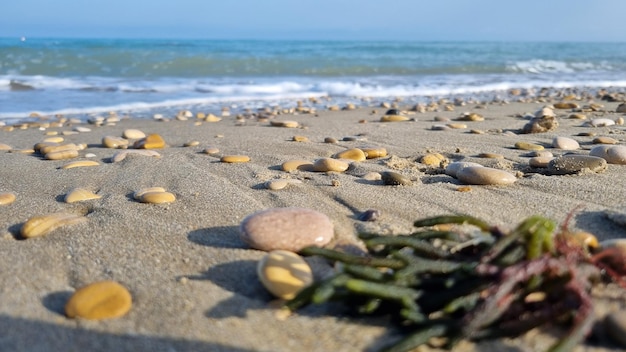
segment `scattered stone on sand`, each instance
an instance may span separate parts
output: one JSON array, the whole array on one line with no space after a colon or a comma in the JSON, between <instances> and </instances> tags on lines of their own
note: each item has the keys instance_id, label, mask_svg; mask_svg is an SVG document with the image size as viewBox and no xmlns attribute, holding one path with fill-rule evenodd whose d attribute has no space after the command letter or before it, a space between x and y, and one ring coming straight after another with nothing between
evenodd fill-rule
<instances>
[{"instance_id":1,"label":"scattered stone on sand","mask_svg":"<svg viewBox=\"0 0 626 352\"><path fill-rule=\"evenodd\" d=\"M468 126L466 124L458 123L450 123L446 124L446 126L451 129L466 129Z\"/></svg>"},{"instance_id":2,"label":"scattered stone on sand","mask_svg":"<svg viewBox=\"0 0 626 352\"><path fill-rule=\"evenodd\" d=\"M494 153L480 153L476 156L480 158L493 159L504 159L504 157L502 154Z\"/></svg>"},{"instance_id":3,"label":"scattered stone on sand","mask_svg":"<svg viewBox=\"0 0 626 352\"><path fill-rule=\"evenodd\" d=\"M79 154L78 150L74 149L68 149L66 150L53 151L51 152L45 153L44 158L50 160L63 160L68 159L75 158L79 156Z\"/></svg>"},{"instance_id":4,"label":"scattered stone on sand","mask_svg":"<svg viewBox=\"0 0 626 352\"><path fill-rule=\"evenodd\" d=\"M12 147L11 146L4 143L0 143L0 151L5 151L12 150Z\"/></svg>"},{"instance_id":5,"label":"scattered stone on sand","mask_svg":"<svg viewBox=\"0 0 626 352\"><path fill-rule=\"evenodd\" d=\"M611 119L607 118L596 118L589 121L588 125L592 126L593 127L606 127L615 125L615 121Z\"/></svg>"},{"instance_id":6,"label":"scattered stone on sand","mask_svg":"<svg viewBox=\"0 0 626 352\"><path fill-rule=\"evenodd\" d=\"M410 186L414 183L407 177L399 173L391 171L386 171L381 173L381 178L384 184L384 185L399 186Z\"/></svg>"},{"instance_id":7,"label":"scattered stone on sand","mask_svg":"<svg viewBox=\"0 0 626 352\"><path fill-rule=\"evenodd\" d=\"M483 167L483 165L477 163L471 162L465 162L459 161L461 162L453 162L451 163L446 166L445 171L446 175L453 176L451 177L457 178L457 172L464 168L472 166L473 167Z\"/></svg>"},{"instance_id":8,"label":"scattered stone on sand","mask_svg":"<svg viewBox=\"0 0 626 352\"><path fill-rule=\"evenodd\" d=\"M129 139L134 139L136 140L141 139L146 137L146 134L143 132L137 129L126 129L122 134L124 138Z\"/></svg>"},{"instance_id":9,"label":"scattered stone on sand","mask_svg":"<svg viewBox=\"0 0 626 352\"><path fill-rule=\"evenodd\" d=\"M175 195L171 193L166 191L164 187L148 187L134 192L133 197L136 200L142 203L157 204L165 204L174 202L176 199Z\"/></svg>"},{"instance_id":10,"label":"scattered stone on sand","mask_svg":"<svg viewBox=\"0 0 626 352\"><path fill-rule=\"evenodd\" d=\"M289 160L284 162L281 166L282 170L287 172L298 171L313 171L313 163L307 160L293 159L294 160Z\"/></svg>"},{"instance_id":11,"label":"scattered stone on sand","mask_svg":"<svg viewBox=\"0 0 626 352\"><path fill-rule=\"evenodd\" d=\"M475 167L471 166L469 167L465 167L461 169L456 173L457 179L467 184L474 185L508 185L513 183L517 180L515 176L507 171L485 167Z\"/></svg>"},{"instance_id":12,"label":"scattered stone on sand","mask_svg":"<svg viewBox=\"0 0 626 352\"><path fill-rule=\"evenodd\" d=\"M584 120L588 118L587 117L585 114L579 113L573 113L569 115L569 118L572 119Z\"/></svg>"},{"instance_id":13,"label":"scattered stone on sand","mask_svg":"<svg viewBox=\"0 0 626 352\"><path fill-rule=\"evenodd\" d=\"M73 128L73 131L81 133L86 133L91 132L91 129L87 127L81 126L77 126Z\"/></svg>"},{"instance_id":14,"label":"scattered stone on sand","mask_svg":"<svg viewBox=\"0 0 626 352\"><path fill-rule=\"evenodd\" d=\"M542 133L550 131L556 130L559 124L555 116L545 116L543 117L535 117L531 119L528 123L523 126L521 133L525 134L538 133Z\"/></svg>"},{"instance_id":15,"label":"scattered stone on sand","mask_svg":"<svg viewBox=\"0 0 626 352\"><path fill-rule=\"evenodd\" d=\"M484 117L481 115L477 113L471 112L466 112L456 119L458 121L475 121L473 122L480 121L484 121Z\"/></svg>"},{"instance_id":16,"label":"scattered stone on sand","mask_svg":"<svg viewBox=\"0 0 626 352\"><path fill-rule=\"evenodd\" d=\"M166 143L164 139L158 134L151 134L143 138L138 140L133 144L133 148L140 149L162 149L166 147Z\"/></svg>"},{"instance_id":17,"label":"scattered stone on sand","mask_svg":"<svg viewBox=\"0 0 626 352\"><path fill-rule=\"evenodd\" d=\"M338 143L338 140L336 138L330 137L325 137L324 139L324 143L334 144Z\"/></svg>"},{"instance_id":18,"label":"scattered stone on sand","mask_svg":"<svg viewBox=\"0 0 626 352\"><path fill-rule=\"evenodd\" d=\"M66 194L63 200L67 203L71 203L89 200L102 198L102 196L95 193L89 190L82 188L76 188Z\"/></svg>"},{"instance_id":19,"label":"scattered stone on sand","mask_svg":"<svg viewBox=\"0 0 626 352\"><path fill-rule=\"evenodd\" d=\"M362 176L362 178L368 181L378 181L382 179L382 175L380 173L376 172L369 172Z\"/></svg>"},{"instance_id":20,"label":"scattered stone on sand","mask_svg":"<svg viewBox=\"0 0 626 352\"><path fill-rule=\"evenodd\" d=\"M310 267L303 258L295 253L284 250L273 250L265 255L258 263L257 268L257 274L259 279L265 288L276 297L281 299L288 300L294 298L299 291L308 286L313 282L313 275Z\"/></svg>"},{"instance_id":21,"label":"scattered stone on sand","mask_svg":"<svg viewBox=\"0 0 626 352\"><path fill-rule=\"evenodd\" d=\"M60 143L64 142L64 138L59 136L55 136L57 137L49 137L44 139L43 142L50 143Z\"/></svg>"},{"instance_id":22,"label":"scattered stone on sand","mask_svg":"<svg viewBox=\"0 0 626 352\"><path fill-rule=\"evenodd\" d=\"M529 159L529 166L536 168L547 168L549 165L550 161L553 161L553 157L540 156L536 156Z\"/></svg>"},{"instance_id":23,"label":"scattered stone on sand","mask_svg":"<svg viewBox=\"0 0 626 352\"><path fill-rule=\"evenodd\" d=\"M338 153L334 155L334 158L339 159L346 159L356 161L362 161L366 160L366 155L364 151L358 148L351 148L353 149L348 149Z\"/></svg>"},{"instance_id":24,"label":"scattered stone on sand","mask_svg":"<svg viewBox=\"0 0 626 352\"><path fill-rule=\"evenodd\" d=\"M182 145L185 147L194 147L199 145L200 143L200 142L196 140L193 140L191 141L186 142Z\"/></svg>"},{"instance_id":25,"label":"scattered stone on sand","mask_svg":"<svg viewBox=\"0 0 626 352\"><path fill-rule=\"evenodd\" d=\"M153 150L124 150L117 152L112 156L111 161L115 163L115 162L119 162L123 160L129 155L137 155L144 156L155 157L159 158L161 155L157 152Z\"/></svg>"},{"instance_id":26,"label":"scattered stone on sand","mask_svg":"<svg viewBox=\"0 0 626 352\"><path fill-rule=\"evenodd\" d=\"M554 156L552 152L545 150L541 150L543 151L534 151L531 153L530 153L532 157L548 157L552 158Z\"/></svg>"},{"instance_id":27,"label":"scattered stone on sand","mask_svg":"<svg viewBox=\"0 0 626 352\"><path fill-rule=\"evenodd\" d=\"M16 198L15 194L8 192L2 192L4 193L0 193L0 206L3 205L8 205L12 203L16 200Z\"/></svg>"},{"instance_id":28,"label":"scattered stone on sand","mask_svg":"<svg viewBox=\"0 0 626 352\"><path fill-rule=\"evenodd\" d=\"M29 238L40 237L48 234L58 228L84 222L88 219L80 215L69 213L52 213L46 215L30 217L22 226L20 233L23 238Z\"/></svg>"},{"instance_id":29,"label":"scattered stone on sand","mask_svg":"<svg viewBox=\"0 0 626 352\"><path fill-rule=\"evenodd\" d=\"M385 148L381 147L362 147L358 149L361 149L365 154L367 159L371 159L388 156L387 155L387 151Z\"/></svg>"},{"instance_id":30,"label":"scattered stone on sand","mask_svg":"<svg viewBox=\"0 0 626 352\"><path fill-rule=\"evenodd\" d=\"M599 145L591 148L589 155L602 158L609 164L613 164L626 165L626 146L618 145Z\"/></svg>"},{"instance_id":31,"label":"scattered stone on sand","mask_svg":"<svg viewBox=\"0 0 626 352\"><path fill-rule=\"evenodd\" d=\"M97 320L115 318L123 316L131 309L132 303L132 299L131 295L127 289L119 283L112 281L101 281L84 286L77 290L70 298L65 306L65 313L68 318L80 318L93 320Z\"/></svg>"},{"instance_id":32,"label":"scattered stone on sand","mask_svg":"<svg viewBox=\"0 0 626 352\"><path fill-rule=\"evenodd\" d=\"M211 155L214 155L219 153L219 149L215 147L208 147L203 150L203 153Z\"/></svg>"},{"instance_id":33,"label":"scattered stone on sand","mask_svg":"<svg viewBox=\"0 0 626 352\"><path fill-rule=\"evenodd\" d=\"M106 148L119 149L127 148L129 144L129 140L124 138L113 136L105 136L102 140L102 145L106 147Z\"/></svg>"},{"instance_id":34,"label":"scattered stone on sand","mask_svg":"<svg viewBox=\"0 0 626 352\"><path fill-rule=\"evenodd\" d=\"M515 147L516 149L532 151L539 151L544 149L545 148L541 145L533 143L522 141L515 143Z\"/></svg>"},{"instance_id":35,"label":"scattered stone on sand","mask_svg":"<svg viewBox=\"0 0 626 352\"><path fill-rule=\"evenodd\" d=\"M552 146L555 148L565 150L575 150L580 148L580 147L579 143L575 140L568 137L558 136L553 138L552 142Z\"/></svg>"},{"instance_id":36,"label":"scattered stone on sand","mask_svg":"<svg viewBox=\"0 0 626 352\"><path fill-rule=\"evenodd\" d=\"M552 159L548 166L549 172L554 175L559 175L574 174L586 171L596 173L605 171L607 167L607 162L602 158L594 156L584 155L576 155L572 154L570 155L565 155Z\"/></svg>"},{"instance_id":37,"label":"scattered stone on sand","mask_svg":"<svg viewBox=\"0 0 626 352\"><path fill-rule=\"evenodd\" d=\"M593 139L592 142L594 144L604 144L611 145L619 143L617 142L619 141L613 138L604 136L600 136Z\"/></svg>"},{"instance_id":38,"label":"scattered stone on sand","mask_svg":"<svg viewBox=\"0 0 626 352\"><path fill-rule=\"evenodd\" d=\"M439 153L428 153L420 158L420 162L425 165L438 168L440 167L445 168L449 161L445 156Z\"/></svg>"},{"instance_id":39,"label":"scattered stone on sand","mask_svg":"<svg viewBox=\"0 0 626 352\"><path fill-rule=\"evenodd\" d=\"M299 184L303 182L299 180L283 179L273 179L275 180L270 180L265 183L265 187L270 190L279 190L283 189L292 184Z\"/></svg>"},{"instance_id":40,"label":"scattered stone on sand","mask_svg":"<svg viewBox=\"0 0 626 352\"><path fill-rule=\"evenodd\" d=\"M296 135L292 137L292 141L299 142L309 142L309 138L305 136L300 135Z\"/></svg>"},{"instance_id":41,"label":"scattered stone on sand","mask_svg":"<svg viewBox=\"0 0 626 352\"><path fill-rule=\"evenodd\" d=\"M402 115L400 111L396 109L389 109L385 114L380 120L382 122L398 122L409 121L410 119L409 117Z\"/></svg>"},{"instance_id":42,"label":"scattered stone on sand","mask_svg":"<svg viewBox=\"0 0 626 352\"><path fill-rule=\"evenodd\" d=\"M554 103L553 105L555 109L575 109L579 108L579 105L577 103L571 102L557 102L559 103Z\"/></svg>"},{"instance_id":43,"label":"scattered stone on sand","mask_svg":"<svg viewBox=\"0 0 626 352\"><path fill-rule=\"evenodd\" d=\"M334 227L328 216L311 209L290 207L292 208L271 208L254 213L246 217L240 225L240 236L242 240L253 248L266 251L279 250L279 249L297 252L304 247L313 245L322 246L330 242L334 235Z\"/></svg>"},{"instance_id":44,"label":"scattered stone on sand","mask_svg":"<svg viewBox=\"0 0 626 352\"><path fill-rule=\"evenodd\" d=\"M68 169L81 167L85 167L98 166L101 164L96 161L92 160L81 160L77 161L71 162L60 167L62 169Z\"/></svg>"},{"instance_id":45,"label":"scattered stone on sand","mask_svg":"<svg viewBox=\"0 0 626 352\"><path fill-rule=\"evenodd\" d=\"M224 163L245 163L250 161L250 157L245 155L225 155L220 158L220 161Z\"/></svg>"},{"instance_id":46,"label":"scattered stone on sand","mask_svg":"<svg viewBox=\"0 0 626 352\"><path fill-rule=\"evenodd\" d=\"M341 160L330 158L321 158L316 160L313 164L313 171L318 172L342 172L346 171L349 167L349 163Z\"/></svg>"},{"instance_id":47,"label":"scattered stone on sand","mask_svg":"<svg viewBox=\"0 0 626 352\"><path fill-rule=\"evenodd\" d=\"M604 324L605 330L610 338L621 347L626 348L626 310L621 310L613 311L608 313L605 319Z\"/></svg>"},{"instance_id":48,"label":"scattered stone on sand","mask_svg":"<svg viewBox=\"0 0 626 352\"><path fill-rule=\"evenodd\" d=\"M297 128L299 127L299 123L296 121L287 121L289 120L284 121L280 121L272 120L271 122L270 120L270 125L274 127L293 128Z\"/></svg>"},{"instance_id":49,"label":"scattered stone on sand","mask_svg":"<svg viewBox=\"0 0 626 352\"><path fill-rule=\"evenodd\" d=\"M626 103L622 103L616 108L616 112L619 113L626 113Z\"/></svg>"},{"instance_id":50,"label":"scattered stone on sand","mask_svg":"<svg viewBox=\"0 0 626 352\"><path fill-rule=\"evenodd\" d=\"M556 117L556 115L553 109L549 107L544 107L539 109L534 113L534 117L537 118L552 117Z\"/></svg>"}]
</instances>

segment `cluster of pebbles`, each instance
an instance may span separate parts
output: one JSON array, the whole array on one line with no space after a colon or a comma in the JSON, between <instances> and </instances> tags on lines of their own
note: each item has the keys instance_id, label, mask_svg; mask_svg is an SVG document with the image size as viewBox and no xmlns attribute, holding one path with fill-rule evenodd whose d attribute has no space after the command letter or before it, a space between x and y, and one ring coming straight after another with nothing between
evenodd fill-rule
<instances>
[{"instance_id":1,"label":"cluster of pebbles","mask_svg":"<svg viewBox=\"0 0 626 352\"><path fill-rule=\"evenodd\" d=\"M553 176L603 172L611 164L626 165L626 146L620 145L618 140L601 136L594 139L591 150L584 150L574 136L556 136L549 145L520 140L509 146L529 157L526 165L519 165L517 172L463 160L454 160L437 151L429 152L410 161L430 173L450 176L450 183L459 184L458 191L470 191L469 186L507 186L513 184L526 174L541 173ZM312 270L305 261L296 254L301 248L312 245L325 247L334 237L334 227L327 215L305 208L272 208L249 215L240 224L240 239L252 248L268 252L258 264L257 271L260 281L275 297L289 299L313 281ZM132 297L126 288L114 281L104 281L91 284L77 290L66 304L66 315L71 318L100 319L121 317L131 309ZM279 168L288 175L307 173L325 173L329 175L345 173L359 163L374 163L387 166L392 156L384 146L361 145L341 151L329 157L292 159L283 161ZM625 124L621 115L613 119L604 117L588 119L586 113L604 111L600 104L582 105L564 100L544 107L531 114L524 114L517 117L528 121L521 129L510 134L556 133L559 127L559 120L564 119L555 111L567 109L567 119L579 120L584 124L595 128ZM163 156L158 151L169 147L162 135L148 134L136 129L128 129L120 136L104 135L98 145L115 151L109 160L113 164L131 155L159 158ZM65 143L64 137L51 134L31 149L16 150L0 142L0 150L38 155L47 160L85 159L67 162L59 168L64 169L83 167L102 167L101 163L90 159L89 146L81 144ZM58 228L88 221L86 215L61 212L32 217L22 224L20 235L26 239L45 236ZM418 177L390 169L379 172L371 172L360 176L371 184L398 187L410 187L421 183ZM438 117L431 129L435 134L444 131L467 130L472 123L486 121L481 114L474 112L463 112L453 121ZM134 191L133 199L139 203L166 204L177 202L176 195L161 187L149 187ZM376 121L382 124L393 123L411 123L417 120L415 114L436 109L431 105L417 105L407 111L389 109ZM298 121L278 120L277 115L267 112L236 118L237 123L253 118L272 127L296 129L305 128ZM85 188L75 188L64 196L65 203L84 202L100 199L102 195ZM291 185L304 183L299 179L281 178L265 182L264 187L271 191L278 191ZM64 121L58 125L54 123L29 123L3 127L5 131L24 128L62 127L69 123L79 124L79 121ZM249 155L232 154L219 156L219 162L231 164L246 163L252 161ZM224 110L221 118L211 114L196 114L197 122L218 123L230 115ZM113 113L109 118L91 119L90 123L98 128L117 123L119 119ZM0 206L10 205L17 199L14 193L0 190ZM453 111L455 107L464 106L463 101L435 103L440 110ZM315 109L308 109L301 104L297 108L286 113L315 114ZM504 159L501 154L483 153L477 156L484 159ZM221 151L216 147L207 147L202 153L216 157ZM175 119L185 121L194 116L189 112L182 112ZM379 215L378 210L372 210L363 221L375 220ZM92 132L88 127L78 126L69 132L81 133ZM306 136L293 136L293 142L311 142ZM320 142L332 144L339 142L336 138L328 137ZM626 104L621 104L614 113L626 113ZM490 132L471 128L467 133L481 134ZM200 142L188 141L183 147L196 147ZM365 142L357 136L346 140ZM341 110L335 106L330 106L328 110Z\"/></svg>"}]
</instances>

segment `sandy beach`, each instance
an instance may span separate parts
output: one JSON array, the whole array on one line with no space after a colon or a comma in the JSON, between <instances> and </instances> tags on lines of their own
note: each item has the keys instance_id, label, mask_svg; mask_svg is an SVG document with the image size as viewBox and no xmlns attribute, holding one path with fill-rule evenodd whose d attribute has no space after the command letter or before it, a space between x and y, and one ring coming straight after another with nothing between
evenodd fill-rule
<instances>
[{"instance_id":1,"label":"sandy beach","mask_svg":"<svg viewBox=\"0 0 626 352\"><path fill-rule=\"evenodd\" d=\"M0 351L373 351L399 337L384 319L350 318L334 314L333 305L307 307L286 319L276 317L278 303L256 279L256 263L266 253L249 248L239 237L239 225L244 217L259 210L277 207L305 207L327 214L335 225L335 237L328 247L361 246L355 232L363 229L391 235L411 232L414 219L446 214L470 214L508 230L530 215L540 214L561 223L571 211L578 209L569 224L570 228L591 232L601 240L625 237L625 228L607 218L607 212L626 211L626 166L610 164L604 172L554 176L528 166L529 152L514 147L516 142L524 141L542 145L556 156L571 152L588 155L594 137L609 136L624 145L626 138L623 125L599 127L584 125L593 118L617 119L625 115L615 111L620 103L595 100L603 109L585 112L586 120L568 118L573 109L556 110L559 127L546 133L518 134L528 120L522 116L553 102L539 102L454 106L453 110L407 114L415 121L380 123L386 109L380 107L338 111L319 110L314 114L280 114L270 121L298 121L300 128L271 127L268 121L227 117L218 122L200 122L194 116L185 121L159 121L147 119L123 119L112 127L70 122L58 127L0 130L0 141L13 149L0 152L0 192L12 192L17 198L11 205L0 206L0 288ZM65 318L63 307L76 288L101 280L114 280L126 286L132 294L133 306L127 315L112 320L94 321ZM504 186L472 185L467 193L457 190L465 184L436 168L419 163L421 157L430 152L441 153L451 161L469 161L510 172L518 178L514 184ZM367 146L384 147L388 156L354 163L343 173L281 171L281 163L293 159L316 160L348 149ZM110 160L118 150L103 147L103 136L121 136L128 128L161 135L169 146L157 150L161 157L131 155L118 163ZM554 331L533 331L520 338L460 344L457 351L544 351L555 339ZM79 125L91 131L64 136L64 143L87 144L72 160L45 160L38 154L21 153L45 139L51 131L71 131ZM31 217L59 211L86 215L86 222L57 229L46 236L23 240L19 234L22 224ZM609 312L626 307L625 293L614 285L600 285L593 291L598 322ZM133 191L158 185L175 194L176 201L168 205L144 204L133 200ZM366 173L395 171L413 180L413 186L386 186L380 181L365 179ZM67 204L63 196L76 187L91 189L102 198ZM600 332L579 351L604 351L617 348ZM568 152L550 147L555 136L573 137L582 148ZM275 179L301 180L277 191L266 189L265 182ZM382 216L375 222L358 221L357 214L369 209L381 210ZM318 277L331 268L320 258L307 258ZM247 155L251 162L234 164L219 162L222 155ZM96 160L99 166L61 169L68 161ZM483 115L484 121L453 121L466 111ZM466 128L435 130L433 125L461 122ZM501 154L499 159L478 157L482 153ZM211 146L220 150L216 155L203 152ZM309 141L295 142L293 136L306 136ZM326 137L336 138L338 143L324 143ZM189 141L199 141L197 146L184 147ZM449 122L434 121L436 117L449 118ZM590 100L574 101L582 107Z\"/></svg>"}]
</instances>

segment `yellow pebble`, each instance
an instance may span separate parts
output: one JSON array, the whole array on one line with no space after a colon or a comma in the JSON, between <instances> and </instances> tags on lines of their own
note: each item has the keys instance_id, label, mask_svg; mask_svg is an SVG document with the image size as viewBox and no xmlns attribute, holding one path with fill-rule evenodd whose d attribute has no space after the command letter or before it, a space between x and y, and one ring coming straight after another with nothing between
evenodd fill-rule
<instances>
[{"instance_id":1,"label":"yellow pebble","mask_svg":"<svg viewBox=\"0 0 626 352\"><path fill-rule=\"evenodd\" d=\"M320 172L343 172L347 170L349 166L349 163L337 159L327 158L323 158L316 160L313 164L313 171Z\"/></svg>"},{"instance_id":2,"label":"yellow pebble","mask_svg":"<svg viewBox=\"0 0 626 352\"><path fill-rule=\"evenodd\" d=\"M12 203L16 200L16 196L12 193L7 192L3 193L0 193L0 205L8 205Z\"/></svg>"},{"instance_id":3,"label":"yellow pebble","mask_svg":"<svg viewBox=\"0 0 626 352\"><path fill-rule=\"evenodd\" d=\"M421 163L432 167L441 167L443 163L444 164L448 162L448 160L446 157L439 153L431 153L424 155L420 160Z\"/></svg>"},{"instance_id":4,"label":"yellow pebble","mask_svg":"<svg viewBox=\"0 0 626 352\"><path fill-rule=\"evenodd\" d=\"M46 153L44 157L49 160L60 160L74 158L79 156L77 155L79 155L77 150L66 150L64 151L59 151Z\"/></svg>"},{"instance_id":5,"label":"yellow pebble","mask_svg":"<svg viewBox=\"0 0 626 352\"><path fill-rule=\"evenodd\" d=\"M401 115L385 115L379 120L382 122L398 122L409 121L410 119L409 117Z\"/></svg>"},{"instance_id":6,"label":"yellow pebble","mask_svg":"<svg viewBox=\"0 0 626 352\"><path fill-rule=\"evenodd\" d=\"M64 138L59 136L54 136L56 137L49 137L44 139L43 141L45 142L58 143L62 143L64 140Z\"/></svg>"},{"instance_id":7,"label":"yellow pebble","mask_svg":"<svg viewBox=\"0 0 626 352\"><path fill-rule=\"evenodd\" d=\"M387 156L387 151L385 148L379 147L380 148L372 147L363 147L365 148L360 148L366 155L366 159L370 159Z\"/></svg>"},{"instance_id":8,"label":"yellow pebble","mask_svg":"<svg viewBox=\"0 0 626 352\"><path fill-rule=\"evenodd\" d=\"M226 163L243 163L251 161L249 160L251 159L247 156L243 155L228 155L221 157L220 161Z\"/></svg>"},{"instance_id":9,"label":"yellow pebble","mask_svg":"<svg viewBox=\"0 0 626 352\"><path fill-rule=\"evenodd\" d=\"M120 138L122 137L110 136L104 136L102 140L102 144L107 148L111 148L115 149L120 148L126 148L129 144L129 143L128 139Z\"/></svg>"},{"instance_id":10,"label":"yellow pebble","mask_svg":"<svg viewBox=\"0 0 626 352\"><path fill-rule=\"evenodd\" d=\"M139 198L140 202L144 203L157 204L173 203L176 199L175 195L169 192L148 192L143 194Z\"/></svg>"},{"instance_id":11,"label":"yellow pebble","mask_svg":"<svg viewBox=\"0 0 626 352\"><path fill-rule=\"evenodd\" d=\"M184 144L185 147L191 147L198 146L200 144L199 141L189 141Z\"/></svg>"},{"instance_id":12,"label":"yellow pebble","mask_svg":"<svg viewBox=\"0 0 626 352\"><path fill-rule=\"evenodd\" d=\"M91 160L79 160L81 161L77 161L71 162L61 167L63 169L67 169L79 167L99 166L100 165L98 162Z\"/></svg>"},{"instance_id":13,"label":"yellow pebble","mask_svg":"<svg viewBox=\"0 0 626 352\"><path fill-rule=\"evenodd\" d=\"M218 122L222 120L222 118L218 117L217 116L213 114L208 114L204 120L204 121L209 122Z\"/></svg>"},{"instance_id":14,"label":"yellow pebble","mask_svg":"<svg viewBox=\"0 0 626 352\"><path fill-rule=\"evenodd\" d=\"M310 161L304 160L288 160L281 165L282 170L288 172L297 171L295 170L304 171L312 171L313 167L313 165Z\"/></svg>"},{"instance_id":15,"label":"yellow pebble","mask_svg":"<svg viewBox=\"0 0 626 352\"><path fill-rule=\"evenodd\" d=\"M520 142L515 143L515 148L523 150L526 150L539 151L544 149L545 148L541 145L536 144L527 142L520 141Z\"/></svg>"},{"instance_id":16,"label":"yellow pebble","mask_svg":"<svg viewBox=\"0 0 626 352\"><path fill-rule=\"evenodd\" d=\"M81 188L76 188L68 193L65 197L64 199L66 203L71 203L88 200L96 199L100 199L102 196L96 194L89 190Z\"/></svg>"},{"instance_id":17,"label":"yellow pebble","mask_svg":"<svg viewBox=\"0 0 626 352\"><path fill-rule=\"evenodd\" d=\"M366 156L363 150L357 148L353 148L341 152L336 154L334 158L341 159L347 159L357 161L362 161L366 160Z\"/></svg>"},{"instance_id":18,"label":"yellow pebble","mask_svg":"<svg viewBox=\"0 0 626 352\"><path fill-rule=\"evenodd\" d=\"M293 136L292 140L296 142L308 142L309 140L309 138L305 136L297 135L295 136Z\"/></svg>"},{"instance_id":19,"label":"yellow pebble","mask_svg":"<svg viewBox=\"0 0 626 352\"><path fill-rule=\"evenodd\" d=\"M88 219L83 216L67 213L54 213L46 215L33 217L26 221L23 225L20 232L23 238L30 238L43 236L62 226L66 226L86 221Z\"/></svg>"},{"instance_id":20,"label":"yellow pebble","mask_svg":"<svg viewBox=\"0 0 626 352\"><path fill-rule=\"evenodd\" d=\"M298 255L292 252L281 250L275 250L270 252L260 260L257 266L257 274L261 282L267 290L277 297L285 300L292 299L299 291L308 286L313 282L313 276L310 266Z\"/></svg>"},{"instance_id":21,"label":"yellow pebble","mask_svg":"<svg viewBox=\"0 0 626 352\"><path fill-rule=\"evenodd\" d=\"M156 134L151 134L146 136L146 137L135 142L133 146L138 149L160 149L165 148L166 144L164 139L160 135Z\"/></svg>"},{"instance_id":22,"label":"yellow pebble","mask_svg":"<svg viewBox=\"0 0 626 352\"><path fill-rule=\"evenodd\" d=\"M77 144L69 143L71 144L55 145L44 145L40 146L39 144L35 146L35 150L38 147L39 152L42 154L46 154L56 152L72 151L76 151L80 150L80 148Z\"/></svg>"},{"instance_id":23,"label":"yellow pebble","mask_svg":"<svg viewBox=\"0 0 626 352\"><path fill-rule=\"evenodd\" d=\"M162 187L149 187L137 191L133 193L133 198L136 200L141 200L141 198L144 194L154 192L166 192L166 189Z\"/></svg>"},{"instance_id":24,"label":"yellow pebble","mask_svg":"<svg viewBox=\"0 0 626 352\"><path fill-rule=\"evenodd\" d=\"M12 147L6 144L2 143L0 143L0 150L11 150L12 148Z\"/></svg>"},{"instance_id":25,"label":"yellow pebble","mask_svg":"<svg viewBox=\"0 0 626 352\"><path fill-rule=\"evenodd\" d=\"M299 127L299 123L296 121L271 121L270 124L271 126L276 127L295 128Z\"/></svg>"},{"instance_id":26,"label":"yellow pebble","mask_svg":"<svg viewBox=\"0 0 626 352\"><path fill-rule=\"evenodd\" d=\"M101 281L83 287L77 290L70 298L65 307L65 313L70 318L81 318L95 320L114 318L120 317L126 314L130 309L132 305L132 296L126 288L117 282L111 281Z\"/></svg>"}]
</instances>

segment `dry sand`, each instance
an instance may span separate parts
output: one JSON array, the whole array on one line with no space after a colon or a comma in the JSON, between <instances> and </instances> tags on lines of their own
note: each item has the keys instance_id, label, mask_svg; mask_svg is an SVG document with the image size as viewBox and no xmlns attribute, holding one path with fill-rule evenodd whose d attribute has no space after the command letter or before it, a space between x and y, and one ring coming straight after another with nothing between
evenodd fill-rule
<instances>
[{"instance_id":1,"label":"dry sand","mask_svg":"<svg viewBox=\"0 0 626 352\"><path fill-rule=\"evenodd\" d=\"M537 110L541 103L516 103L476 109L472 106L456 107L456 111L415 114L416 122L378 123L384 108L373 115L371 109L334 112L323 111L315 115L280 115L277 120L298 120L306 129L275 128L252 120L238 127L234 118L195 126L193 121L122 120L115 126L99 127L88 125L93 131L65 137L65 141L90 145L80 154L93 153L100 166L62 170L67 161L48 161L34 155L0 152L0 192L13 192L18 198L12 205L0 206L0 351L292 351L347 351L374 350L399 336L380 319L351 319L333 314L333 306L309 307L285 320L276 319L275 303L256 278L255 264L265 253L247 248L239 238L238 225L246 215L265 208L293 206L311 208L330 216L337 230L333 245L358 243L354 233L360 228L392 234L407 233L417 218L453 213L470 214L509 229L529 215L540 214L561 222L577 205L585 206L571 220L570 227L595 233L600 239L623 237L626 229L606 219L605 211L619 209L626 204L626 166L610 165L604 173L563 176L550 176L528 172L526 152L512 148L517 140L549 145L555 135L574 137L583 145L579 153L587 154L593 137L578 137L579 132L593 132L626 141L624 126L581 127L582 121L565 118L569 112L560 109L560 126L555 132L521 135L512 134L528 121L513 115ZM62 315L64 304L75 288L104 279L119 281L131 291L135 303L129 314L121 318L102 321L71 320ZM460 183L453 178L430 170L416 161L428 151L441 152L453 161L470 161L518 172L519 180L511 186L472 186L470 192L457 192ZM312 160L362 145L384 146L391 156L354 164L346 173L281 172L279 164L290 159ZM117 164L108 160L117 151L99 145L104 135L120 135L128 127L162 135L168 144L159 159L134 155ZM60 211L86 213L89 222L59 229L44 237L19 241L19 228L29 217ZM545 349L555 338L550 334L533 331L520 339L461 344L457 350L530 351ZM467 122L468 130L431 131L435 116L458 117L462 111L476 111L486 118L481 122ZM136 189L158 185L177 195L177 202L167 205L140 204L131 198ZM20 150L30 148L45 137L43 130L31 129L0 132L0 141ZM596 291L598 317L626 305L625 294L613 286ZM419 181L413 186L387 186L361 178L365 173L393 170ZM87 187L104 196L100 199L70 204L63 203L63 196L74 187ZM220 154L246 154L252 162L241 164L219 163L219 157L201 153L208 145L220 148ZM274 178L299 179L303 183L278 191L265 190L263 183ZM354 215L368 209L380 209L383 214L378 222L360 223ZM623 115L614 112L618 103L604 103L606 111L587 114L615 119ZM325 136L342 140L343 136L363 135L367 141L323 143ZM605 341L581 347L584 351L604 351L612 346ZM479 153L501 153L505 158L500 160L476 158ZM308 259L320 273L326 266L320 260ZM307 135L309 142L291 142L293 135ZM191 139L201 142L198 147L181 147ZM482 129L486 134L470 134L468 129ZM64 132L72 127L47 129ZM546 148L559 156L565 152Z\"/></svg>"}]
</instances>

